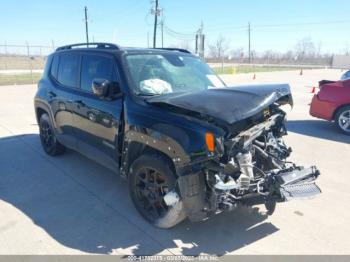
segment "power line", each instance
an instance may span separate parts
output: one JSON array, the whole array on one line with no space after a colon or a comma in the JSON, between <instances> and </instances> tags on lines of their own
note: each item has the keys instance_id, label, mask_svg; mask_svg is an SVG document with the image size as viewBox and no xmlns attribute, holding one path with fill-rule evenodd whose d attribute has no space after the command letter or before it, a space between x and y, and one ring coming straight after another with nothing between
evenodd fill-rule
<instances>
[{"instance_id":1,"label":"power line","mask_svg":"<svg viewBox=\"0 0 350 262\"><path fill-rule=\"evenodd\" d=\"M170 32L177 35L186 36L191 36L191 37L195 35L196 34L195 30L194 32L190 32L184 33L178 32L172 29L165 25L165 28Z\"/></svg>"},{"instance_id":2,"label":"power line","mask_svg":"<svg viewBox=\"0 0 350 262\"><path fill-rule=\"evenodd\" d=\"M164 30L164 33L169 36L175 39L186 41L190 41L195 40L195 38L194 40L195 36L194 34L193 37L183 37L169 33L167 30Z\"/></svg>"},{"instance_id":3,"label":"power line","mask_svg":"<svg viewBox=\"0 0 350 262\"><path fill-rule=\"evenodd\" d=\"M289 23L269 24L255 24L253 28L280 27L297 26L312 25L320 26L334 24L343 24L350 23L350 20L335 20L337 21L333 21L313 22L304 22L297 23L299 22L293 23ZM216 31L221 29L240 30L247 28L245 27L247 26L229 26L223 25L225 26L218 25L210 26L209 24L206 31Z\"/></svg>"},{"instance_id":4,"label":"power line","mask_svg":"<svg viewBox=\"0 0 350 262\"><path fill-rule=\"evenodd\" d=\"M175 34L174 34L166 29L164 25L164 33L169 36L176 39L183 40L194 40L195 36L196 35L188 36L183 36Z\"/></svg>"},{"instance_id":5,"label":"power line","mask_svg":"<svg viewBox=\"0 0 350 262\"><path fill-rule=\"evenodd\" d=\"M346 23L350 23L350 20L339 20L337 21L330 21L318 22L314 22L296 23L272 24L258 25L254 27L260 28L265 27L279 27L290 26L307 25L322 25L333 24Z\"/></svg>"},{"instance_id":6,"label":"power line","mask_svg":"<svg viewBox=\"0 0 350 262\"><path fill-rule=\"evenodd\" d=\"M165 34L166 34L171 37L179 40L186 41L191 41L195 40L195 35L196 37L197 32L188 33L184 33L178 32L170 28L164 23L163 27Z\"/></svg>"}]
</instances>

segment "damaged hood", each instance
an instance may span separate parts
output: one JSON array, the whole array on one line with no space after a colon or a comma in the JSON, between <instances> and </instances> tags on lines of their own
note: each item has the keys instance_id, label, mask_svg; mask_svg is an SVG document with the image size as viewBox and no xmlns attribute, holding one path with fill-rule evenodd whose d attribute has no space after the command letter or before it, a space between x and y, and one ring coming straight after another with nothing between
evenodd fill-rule
<instances>
[{"instance_id":1,"label":"damaged hood","mask_svg":"<svg viewBox=\"0 0 350 262\"><path fill-rule=\"evenodd\" d=\"M229 124L251 117L264 109L268 106L280 100L279 103L284 104L289 103L292 107L293 103L290 88L288 84L267 84L265 85L258 85L236 86L224 88L218 88L188 93L178 93L156 96L147 98L146 102L156 105L169 105L190 111L207 115L222 120Z\"/></svg>"}]
</instances>

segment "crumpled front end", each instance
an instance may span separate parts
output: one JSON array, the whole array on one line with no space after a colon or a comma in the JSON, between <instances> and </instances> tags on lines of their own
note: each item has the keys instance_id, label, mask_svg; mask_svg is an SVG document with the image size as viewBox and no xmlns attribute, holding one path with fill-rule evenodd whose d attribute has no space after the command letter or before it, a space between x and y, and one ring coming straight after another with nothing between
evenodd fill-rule
<instances>
[{"instance_id":1,"label":"crumpled front end","mask_svg":"<svg viewBox=\"0 0 350 262\"><path fill-rule=\"evenodd\" d=\"M287 134L285 126L285 114L276 104L264 111L265 119L237 133L229 135L221 140L222 152L219 156L210 158L200 163L194 163L183 169L178 181L179 193L188 216L192 220L201 220L213 213L232 210L239 204L250 205L265 204L269 214L273 213L277 202L283 202L295 199L302 199L314 197L321 192L315 182L320 173L315 166L306 168L287 161L292 150L284 144L283 136Z\"/></svg>"}]
</instances>

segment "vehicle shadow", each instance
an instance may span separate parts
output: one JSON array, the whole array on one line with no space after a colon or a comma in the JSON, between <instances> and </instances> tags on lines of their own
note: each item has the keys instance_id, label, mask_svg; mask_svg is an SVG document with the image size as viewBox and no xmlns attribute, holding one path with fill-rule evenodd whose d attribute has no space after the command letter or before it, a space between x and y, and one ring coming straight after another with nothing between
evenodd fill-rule
<instances>
[{"instance_id":1,"label":"vehicle shadow","mask_svg":"<svg viewBox=\"0 0 350 262\"><path fill-rule=\"evenodd\" d=\"M291 132L300 134L319 138L339 142L346 143L350 143L350 136L345 135L340 132L336 127L334 123L326 121L320 120L287 120L287 130Z\"/></svg>"},{"instance_id":2,"label":"vehicle shadow","mask_svg":"<svg viewBox=\"0 0 350 262\"><path fill-rule=\"evenodd\" d=\"M256 208L249 208L241 207L231 213L223 213L202 222L192 223L185 221L172 229L164 230L155 228L143 220L134 208L129 198L127 187L127 182L114 173L78 154L69 150L63 155L55 158L45 155L41 149L38 134L25 135L0 138L0 199L7 202L30 218L34 224L46 231L54 240L69 248L89 253L107 254L111 253L124 254L151 255L169 251L176 254L195 255L202 253L221 255L232 252L279 230L273 225L266 221L267 217Z\"/></svg>"}]
</instances>

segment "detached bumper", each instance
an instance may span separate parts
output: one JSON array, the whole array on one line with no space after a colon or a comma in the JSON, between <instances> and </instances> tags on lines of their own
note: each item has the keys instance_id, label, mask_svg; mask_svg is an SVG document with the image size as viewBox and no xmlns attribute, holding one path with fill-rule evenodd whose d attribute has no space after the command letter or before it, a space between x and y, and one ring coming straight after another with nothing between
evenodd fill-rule
<instances>
[{"instance_id":1,"label":"detached bumper","mask_svg":"<svg viewBox=\"0 0 350 262\"><path fill-rule=\"evenodd\" d=\"M283 201L289 201L293 199L300 199L311 198L321 193L320 188L316 185L315 181L320 174L318 170L314 166L309 168L296 169L290 172L284 172L276 176L277 186L279 189L279 193Z\"/></svg>"},{"instance_id":2,"label":"detached bumper","mask_svg":"<svg viewBox=\"0 0 350 262\"><path fill-rule=\"evenodd\" d=\"M229 211L234 209L238 204L249 205L265 204L265 205L271 215L275 209L276 202L284 202L296 199L306 199L311 198L321 193L320 189L315 182L320 173L316 167L313 166L308 168L299 167L295 167L281 171L277 173L271 173L257 186L259 189L241 196L240 198L234 199L231 204L232 208L227 209L223 209L218 201L217 195L213 191L210 198L208 197L204 175L202 172L198 172L179 177L178 184L182 202L184 206L186 214L191 221L199 221L218 211Z\"/></svg>"}]
</instances>

